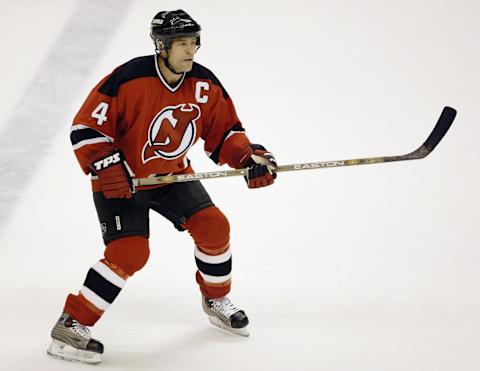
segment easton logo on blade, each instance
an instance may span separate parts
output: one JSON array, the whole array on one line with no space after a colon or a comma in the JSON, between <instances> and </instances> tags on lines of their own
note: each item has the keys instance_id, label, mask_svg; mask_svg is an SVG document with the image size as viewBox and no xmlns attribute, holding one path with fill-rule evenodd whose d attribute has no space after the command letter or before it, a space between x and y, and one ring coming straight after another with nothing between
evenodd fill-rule
<instances>
[{"instance_id":1,"label":"easton logo on blade","mask_svg":"<svg viewBox=\"0 0 480 371\"><path fill-rule=\"evenodd\" d=\"M345 163L342 159L342 161L334 161L322 162L310 163L294 164L293 166L294 170L311 169L319 168L332 167L341 166L345 165Z\"/></svg>"},{"instance_id":2,"label":"easton logo on blade","mask_svg":"<svg viewBox=\"0 0 480 371\"><path fill-rule=\"evenodd\" d=\"M220 171L218 172L201 173L191 174L181 174L177 175L177 179L180 181L190 181L199 179L212 178L227 176L227 172L225 171Z\"/></svg>"},{"instance_id":3,"label":"easton logo on blade","mask_svg":"<svg viewBox=\"0 0 480 371\"><path fill-rule=\"evenodd\" d=\"M166 107L156 115L149 127L148 138L143 148L142 155L143 164L155 159L165 159L170 160L178 158L185 154L194 143L196 138L196 121L201 115L200 108L194 104L179 104L179 105Z\"/></svg>"}]
</instances>

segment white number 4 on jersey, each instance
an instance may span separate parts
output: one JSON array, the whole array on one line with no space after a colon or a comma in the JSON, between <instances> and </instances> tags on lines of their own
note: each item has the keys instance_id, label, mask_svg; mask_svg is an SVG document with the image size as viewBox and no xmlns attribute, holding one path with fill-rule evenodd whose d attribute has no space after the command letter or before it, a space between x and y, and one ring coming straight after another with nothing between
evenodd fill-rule
<instances>
[{"instance_id":1,"label":"white number 4 on jersey","mask_svg":"<svg viewBox=\"0 0 480 371\"><path fill-rule=\"evenodd\" d=\"M102 125L107 119L106 114L109 106L106 102L101 102L94 110L90 116L96 119L97 119L97 125L102 126Z\"/></svg>"}]
</instances>

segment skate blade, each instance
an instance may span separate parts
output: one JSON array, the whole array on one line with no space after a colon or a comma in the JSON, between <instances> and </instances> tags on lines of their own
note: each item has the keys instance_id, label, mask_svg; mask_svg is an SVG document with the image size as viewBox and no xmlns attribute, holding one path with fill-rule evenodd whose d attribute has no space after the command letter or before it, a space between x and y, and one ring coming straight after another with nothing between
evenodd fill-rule
<instances>
[{"instance_id":1,"label":"skate blade","mask_svg":"<svg viewBox=\"0 0 480 371\"><path fill-rule=\"evenodd\" d=\"M78 362L90 364L97 364L102 361L101 356L99 353L78 349L60 341L53 339L47 351L50 356L58 358L64 360L74 362Z\"/></svg>"},{"instance_id":2,"label":"skate blade","mask_svg":"<svg viewBox=\"0 0 480 371\"><path fill-rule=\"evenodd\" d=\"M250 335L249 331L248 331L247 327L241 328L232 328L226 325L220 320L216 317L208 316L210 323L216 327L220 328L230 333L231 333L245 337L249 337Z\"/></svg>"}]
</instances>

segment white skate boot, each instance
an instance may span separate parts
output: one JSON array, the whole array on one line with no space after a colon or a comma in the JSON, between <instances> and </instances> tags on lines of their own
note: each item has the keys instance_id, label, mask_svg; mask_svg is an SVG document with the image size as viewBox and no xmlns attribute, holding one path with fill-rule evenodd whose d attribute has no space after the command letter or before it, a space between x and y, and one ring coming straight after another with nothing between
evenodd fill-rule
<instances>
[{"instance_id":1,"label":"white skate boot","mask_svg":"<svg viewBox=\"0 0 480 371\"><path fill-rule=\"evenodd\" d=\"M249 336L249 332L247 328L249 321L247 316L243 310L240 310L231 303L227 296L217 299L209 299L202 295L202 307L204 311L208 316L210 323L215 326L235 334L247 337Z\"/></svg>"},{"instance_id":2,"label":"white skate boot","mask_svg":"<svg viewBox=\"0 0 480 371\"><path fill-rule=\"evenodd\" d=\"M91 338L90 331L87 327L79 323L68 314L64 312L56 323L51 332L52 342L47 351L49 355L70 361L75 361L93 364L101 363L101 355L104 350L103 344L97 340Z\"/></svg>"}]
</instances>

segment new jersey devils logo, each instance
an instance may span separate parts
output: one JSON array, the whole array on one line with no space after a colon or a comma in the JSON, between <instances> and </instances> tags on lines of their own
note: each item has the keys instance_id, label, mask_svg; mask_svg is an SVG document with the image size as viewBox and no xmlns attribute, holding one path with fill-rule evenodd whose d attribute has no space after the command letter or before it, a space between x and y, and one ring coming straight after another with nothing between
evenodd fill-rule
<instances>
[{"instance_id":1,"label":"new jersey devils logo","mask_svg":"<svg viewBox=\"0 0 480 371\"><path fill-rule=\"evenodd\" d=\"M194 143L196 136L196 125L195 121L200 117L201 112L198 106L194 104L179 104L179 105L166 107L156 115L149 127L148 140L145 144L142 153L142 159L143 163L158 158L170 160L175 159L183 155Z\"/></svg>"}]
</instances>

